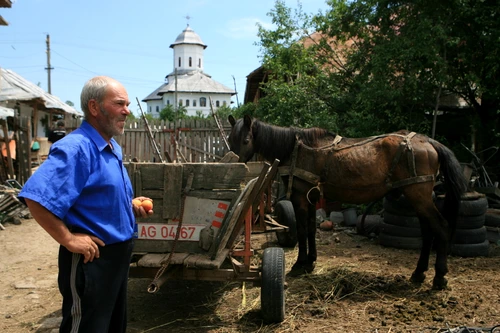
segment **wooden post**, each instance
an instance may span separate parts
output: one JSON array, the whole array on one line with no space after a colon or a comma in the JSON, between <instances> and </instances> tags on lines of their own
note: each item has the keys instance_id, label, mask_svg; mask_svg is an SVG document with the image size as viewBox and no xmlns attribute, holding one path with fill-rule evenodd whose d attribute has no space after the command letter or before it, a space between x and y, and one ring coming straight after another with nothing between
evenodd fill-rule
<instances>
[{"instance_id":1,"label":"wooden post","mask_svg":"<svg viewBox=\"0 0 500 333\"><path fill-rule=\"evenodd\" d=\"M3 130L4 139L4 143L6 147L7 156L7 160L10 178L15 179L14 173L14 169L13 165L12 156L10 149L10 142L11 138L9 137L7 125L5 120L3 118L0 122Z\"/></svg>"}]
</instances>

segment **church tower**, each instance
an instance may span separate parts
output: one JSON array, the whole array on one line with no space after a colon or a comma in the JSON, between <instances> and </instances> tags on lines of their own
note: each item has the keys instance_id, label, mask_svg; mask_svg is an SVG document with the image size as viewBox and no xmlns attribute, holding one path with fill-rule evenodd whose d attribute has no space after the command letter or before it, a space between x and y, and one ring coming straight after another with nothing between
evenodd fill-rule
<instances>
[{"instance_id":1,"label":"church tower","mask_svg":"<svg viewBox=\"0 0 500 333\"><path fill-rule=\"evenodd\" d=\"M192 116L200 115L207 116L211 114L210 99L213 101L215 111L218 107L231 105L231 96L235 95L235 91L212 79L211 76L204 72L204 51L207 47L198 35L188 25L170 46L173 50L173 69L165 78L165 83L158 88L141 101L147 102L147 113L153 115L153 117L158 118L161 110L170 104L179 107L185 107L187 111L187 115Z\"/></svg>"}]
</instances>

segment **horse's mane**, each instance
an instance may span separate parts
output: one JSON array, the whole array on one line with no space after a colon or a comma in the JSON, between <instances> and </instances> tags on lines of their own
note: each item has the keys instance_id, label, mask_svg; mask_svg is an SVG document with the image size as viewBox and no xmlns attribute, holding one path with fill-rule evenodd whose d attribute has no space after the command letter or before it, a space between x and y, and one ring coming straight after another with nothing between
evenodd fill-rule
<instances>
[{"instance_id":1,"label":"horse's mane","mask_svg":"<svg viewBox=\"0 0 500 333\"><path fill-rule=\"evenodd\" d=\"M334 138L336 134L325 129L315 127L313 128L304 129L293 127L281 127L265 123L256 119L255 118L252 125L254 134L254 144L259 153L266 158L271 160L277 158L283 161L290 156L294 148L297 138L298 138L306 145L312 147L318 146L320 140L327 138Z\"/></svg>"}]
</instances>

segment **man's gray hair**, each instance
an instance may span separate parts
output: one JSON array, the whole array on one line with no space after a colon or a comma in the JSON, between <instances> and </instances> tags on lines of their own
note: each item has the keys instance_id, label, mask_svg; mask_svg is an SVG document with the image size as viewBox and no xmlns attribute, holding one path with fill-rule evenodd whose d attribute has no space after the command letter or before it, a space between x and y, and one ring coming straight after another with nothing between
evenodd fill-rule
<instances>
[{"instance_id":1,"label":"man's gray hair","mask_svg":"<svg viewBox=\"0 0 500 333\"><path fill-rule=\"evenodd\" d=\"M102 105L102 103L106 94L106 90L109 84L112 80L111 78L103 76L97 76L87 81L82 89L80 99L82 111L84 112L84 118L88 119L90 113L88 105L89 101L93 99L96 100L99 105Z\"/></svg>"}]
</instances>

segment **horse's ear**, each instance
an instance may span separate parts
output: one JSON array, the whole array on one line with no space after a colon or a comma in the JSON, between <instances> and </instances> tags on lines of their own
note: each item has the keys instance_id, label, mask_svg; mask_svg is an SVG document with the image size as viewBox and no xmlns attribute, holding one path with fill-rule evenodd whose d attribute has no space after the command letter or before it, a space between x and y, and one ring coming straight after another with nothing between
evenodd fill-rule
<instances>
[{"instance_id":1,"label":"horse's ear","mask_svg":"<svg viewBox=\"0 0 500 333\"><path fill-rule=\"evenodd\" d=\"M250 116L246 115L244 117L244 125L248 127L249 128L251 127L252 123L252 118Z\"/></svg>"},{"instance_id":2,"label":"horse's ear","mask_svg":"<svg viewBox=\"0 0 500 333\"><path fill-rule=\"evenodd\" d=\"M228 116L228 121L229 121L232 127L234 127L236 122L235 118L231 115Z\"/></svg>"}]
</instances>

